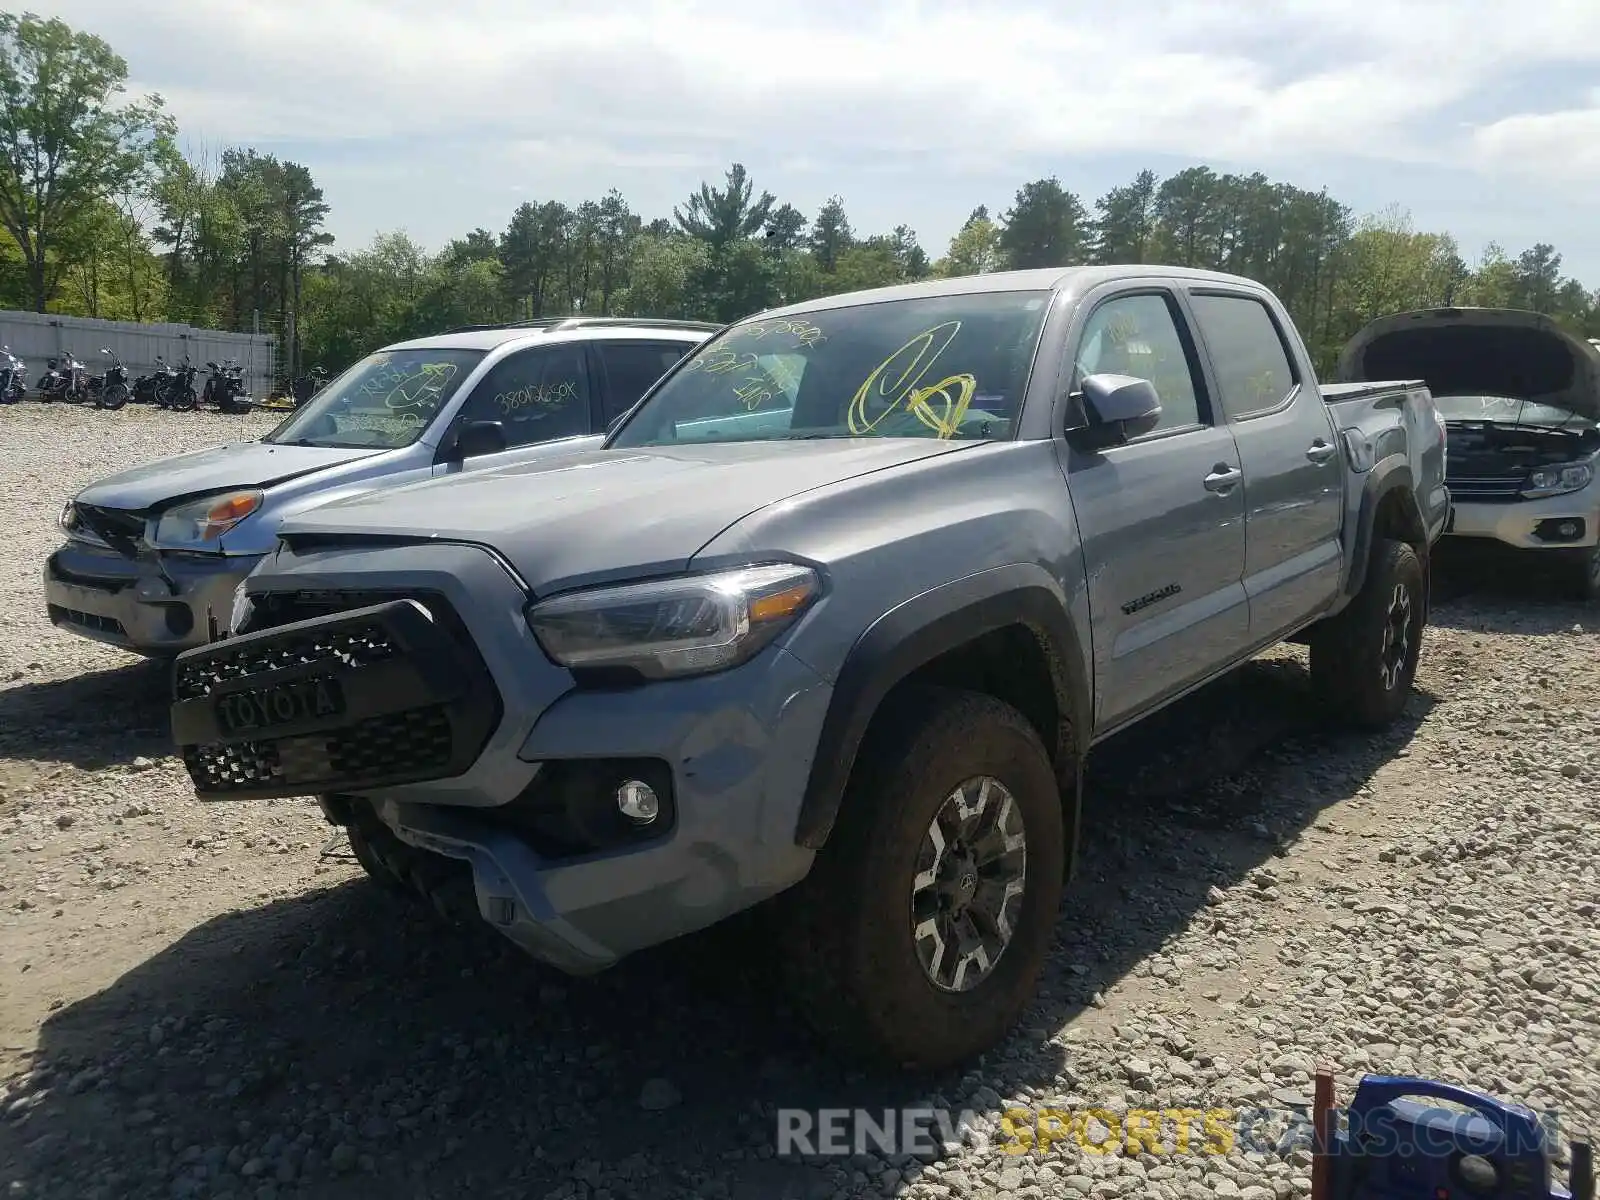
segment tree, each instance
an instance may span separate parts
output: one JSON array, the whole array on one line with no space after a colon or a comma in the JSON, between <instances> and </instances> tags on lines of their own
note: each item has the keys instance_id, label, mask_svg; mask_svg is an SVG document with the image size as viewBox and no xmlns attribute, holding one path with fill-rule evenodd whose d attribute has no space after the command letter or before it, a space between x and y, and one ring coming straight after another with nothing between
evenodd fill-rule
<instances>
[{"instance_id":1,"label":"tree","mask_svg":"<svg viewBox=\"0 0 1600 1200\"><path fill-rule=\"evenodd\" d=\"M754 188L742 164L734 163L726 174L724 188L719 190L704 182L682 207L673 210L680 231L707 243L714 250L719 250L736 240L748 238L762 231L777 199L769 192L763 191L758 198L754 196Z\"/></svg>"},{"instance_id":2,"label":"tree","mask_svg":"<svg viewBox=\"0 0 1600 1200\"><path fill-rule=\"evenodd\" d=\"M1154 206L1157 182L1154 171L1142 170L1131 184L1112 189L1095 202L1097 215L1092 260L1097 263L1142 263L1150 246L1155 224Z\"/></svg>"},{"instance_id":3,"label":"tree","mask_svg":"<svg viewBox=\"0 0 1600 1200\"><path fill-rule=\"evenodd\" d=\"M1077 196L1065 190L1054 176L1025 184L1016 194L1013 206L1005 215L999 241L1012 267L1019 269L1068 266L1085 260L1087 238L1087 213Z\"/></svg>"},{"instance_id":4,"label":"tree","mask_svg":"<svg viewBox=\"0 0 1600 1200\"><path fill-rule=\"evenodd\" d=\"M969 220L952 240L944 258L933 267L934 274L947 277L986 273L999 269L1004 260L1000 244L1000 229L986 217L975 217Z\"/></svg>"},{"instance_id":5,"label":"tree","mask_svg":"<svg viewBox=\"0 0 1600 1200\"><path fill-rule=\"evenodd\" d=\"M891 250L904 279L915 281L927 277L931 268L927 255L920 245L915 231L903 224L895 227L890 236Z\"/></svg>"},{"instance_id":6,"label":"tree","mask_svg":"<svg viewBox=\"0 0 1600 1200\"><path fill-rule=\"evenodd\" d=\"M853 231L844 209L842 199L836 195L829 198L819 211L808 240L809 249L825 273L834 271L840 255L854 245Z\"/></svg>"},{"instance_id":7,"label":"tree","mask_svg":"<svg viewBox=\"0 0 1600 1200\"><path fill-rule=\"evenodd\" d=\"M34 311L45 312L62 268L82 249L71 244L70 233L93 228L95 206L146 178L157 146L172 136L173 128L157 96L144 103L121 102L128 76L127 63L97 36L76 32L60 20L0 12L0 220L19 246L27 269Z\"/></svg>"},{"instance_id":8,"label":"tree","mask_svg":"<svg viewBox=\"0 0 1600 1200\"><path fill-rule=\"evenodd\" d=\"M793 205L785 203L772 211L766 223L764 234L768 248L777 251L797 249L801 245L807 223L805 217Z\"/></svg>"}]
</instances>

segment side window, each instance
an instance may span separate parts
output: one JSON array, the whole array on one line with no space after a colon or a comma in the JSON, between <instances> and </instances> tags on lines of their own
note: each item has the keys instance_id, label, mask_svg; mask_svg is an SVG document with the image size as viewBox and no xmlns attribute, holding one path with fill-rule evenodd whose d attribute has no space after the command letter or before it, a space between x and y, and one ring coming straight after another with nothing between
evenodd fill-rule
<instances>
[{"instance_id":1,"label":"side window","mask_svg":"<svg viewBox=\"0 0 1600 1200\"><path fill-rule=\"evenodd\" d=\"M1123 374L1149 380L1157 390L1163 410L1159 426L1147 438L1168 430L1204 424L1191 358L1181 336L1169 301L1157 293L1117 297L1102 304L1089 316L1077 354L1071 389L1078 390L1085 375L1104 373Z\"/></svg>"},{"instance_id":2,"label":"side window","mask_svg":"<svg viewBox=\"0 0 1600 1200\"><path fill-rule=\"evenodd\" d=\"M505 427L508 448L590 433L590 408L589 385L582 343L519 351L498 363L475 388L462 409L459 420L501 421Z\"/></svg>"},{"instance_id":3,"label":"side window","mask_svg":"<svg viewBox=\"0 0 1600 1200\"><path fill-rule=\"evenodd\" d=\"M1297 383L1296 375L1279 331L1266 306L1252 297L1198 294L1190 297L1201 337L1207 348L1225 413L1236 420L1276 408L1286 398Z\"/></svg>"},{"instance_id":4,"label":"side window","mask_svg":"<svg viewBox=\"0 0 1600 1200\"><path fill-rule=\"evenodd\" d=\"M603 402L603 420L608 423L629 409L651 385L694 348L691 342L615 342L601 340L591 344L603 363L607 384Z\"/></svg>"}]
</instances>

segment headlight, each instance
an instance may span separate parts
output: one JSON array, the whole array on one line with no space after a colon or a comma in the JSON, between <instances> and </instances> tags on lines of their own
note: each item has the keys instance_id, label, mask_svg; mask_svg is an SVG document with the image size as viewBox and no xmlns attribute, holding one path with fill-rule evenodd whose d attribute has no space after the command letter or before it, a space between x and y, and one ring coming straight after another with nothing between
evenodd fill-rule
<instances>
[{"instance_id":1,"label":"headlight","mask_svg":"<svg viewBox=\"0 0 1600 1200\"><path fill-rule=\"evenodd\" d=\"M1562 464L1535 469L1531 472L1520 494L1526 497L1545 497L1565 494L1581 490L1589 485L1594 477L1593 467L1587 464Z\"/></svg>"},{"instance_id":2,"label":"headlight","mask_svg":"<svg viewBox=\"0 0 1600 1200\"><path fill-rule=\"evenodd\" d=\"M258 509L264 499L261 491L235 492L205 497L173 507L162 514L157 524L155 540L158 545L179 547L202 546L214 542Z\"/></svg>"},{"instance_id":3,"label":"headlight","mask_svg":"<svg viewBox=\"0 0 1600 1200\"><path fill-rule=\"evenodd\" d=\"M685 576L576 593L529 606L526 619L547 655L568 668L630 668L651 679L718 671L750 659L800 616L820 593L820 579L809 567L777 563L700 576Z\"/></svg>"},{"instance_id":4,"label":"headlight","mask_svg":"<svg viewBox=\"0 0 1600 1200\"><path fill-rule=\"evenodd\" d=\"M58 526L65 534L72 535L78 531L76 510L74 502L68 500L58 517Z\"/></svg>"}]
</instances>

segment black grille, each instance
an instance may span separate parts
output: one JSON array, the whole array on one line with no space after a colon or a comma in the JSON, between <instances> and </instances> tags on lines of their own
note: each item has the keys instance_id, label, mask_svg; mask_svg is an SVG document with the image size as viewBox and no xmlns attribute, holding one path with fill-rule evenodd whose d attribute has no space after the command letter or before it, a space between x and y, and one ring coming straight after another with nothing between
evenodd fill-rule
<instances>
[{"instance_id":1,"label":"black grille","mask_svg":"<svg viewBox=\"0 0 1600 1200\"><path fill-rule=\"evenodd\" d=\"M1513 473L1485 473L1476 471L1469 475L1453 472L1447 472L1446 482L1454 499L1481 502L1516 502L1527 479L1527 473L1524 469Z\"/></svg>"},{"instance_id":2,"label":"black grille","mask_svg":"<svg viewBox=\"0 0 1600 1200\"><path fill-rule=\"evenodd\" d=\"M311 591L266 592L253 594L250 616L235 633L252 632L375 605L405 597L409 593L373 591ZM432 595L414 597L434 611L442 601Z\"/></svg>"},{"instance_id":3,"label":"black grille","mask_svg":"<svg viewBox=\"0 0 1600 1200\"><path fill-rule=\"evenodd\" d=\"M192 777L201 790L216 793L281 785L291 780L308 786L316 781L383 775L423 774L449 765L452 752L451 724L443 706L438 705L366 719L333 734L237 744L185 747L184 758Z\"/></svg>"},{"instance_id":4,"label":"black grille","mask_svg":"<svg viewBox=\"0 0 1600 1200\"><path fill-rule=\"evenodd\" d=\"M218 684L295 666L306 666L323 663L341 667L363 667L392 657L399 652L386 630L375 622L350 629L292 634L260 647L243 646L233 655L222 653L197 662L180 664L175 684L177 699L186 700L208 695Z\"/></svg>"},{"instance_id":5,"label":"black grille","mask_svg":"<svg viewBox=\"0 0 1600 1200\"><path fill-rule=\"evenodd\" d=\"M47 610L52 622L69 624L119 636L125 636L126 632L121 622L113 618L89 613L49 603Z\"/></svg>"},{"instance_id":6,"label":"black grille","mask_svg":"<svg viewBox=\"0 0 1600 1200\"><path fill-rule=\"evenodd\" d=\"M173 729L192 778L201 796L261 798L368 789L460 775L475 760L501 716L501 699L481 655L458 615L441 595L355 592L267 593L256 595L249 630L179 656L174 676ZM342 716L301 717L280 728L229 734L221 698L247 692L259 697L276 695L275 689L317 679L337 681Z\"/></svg>"}]
</instances>

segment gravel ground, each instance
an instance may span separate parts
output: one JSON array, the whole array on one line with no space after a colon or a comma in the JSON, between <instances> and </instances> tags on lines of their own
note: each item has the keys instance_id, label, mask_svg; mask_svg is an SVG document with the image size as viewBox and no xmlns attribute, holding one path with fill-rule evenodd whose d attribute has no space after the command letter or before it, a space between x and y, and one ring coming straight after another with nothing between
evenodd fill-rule
<instances>
[{"instance_id":1,"label":"gravel ground","mask_svg":"<svg viewBox=\"0 0 1600 1200\"><path fill-rule=\"evenodd\" d=\"M736 934L712 934L654 950L592 980L568 980L525 961L484 929L456 930L366 882L309 802L197 805L166 735L164 674L132 657L54 632L42 615L38 576L62 501L98 475L163 454L264 431L271 420L126 411L113 415L25 404L0 414L0 1068L0 1182L9 1197L761 1197L1288 1197L1309 1191L1304 1151L1203 1153L1086 1153L1072 1140L1011 1155L997 1115L1005 1108L1198 1108L1299 1103L1319 1062L1335 1068L1342 1100L1363 1072L1413 1072L1471 1084L1558 1114L1562 1131L1600 1133L1600 803L1600 616L1554 600L1538 581L1471 579L1437 609L1408 720L1378 740L1319 730L1298 651L1280 650L1095 754L1082 876L1064 904L1060 943L1036 1008L1008 1044L959 1078L884 1081L844 1071L809 1044ZM965 1140L935 1157L801 1159L775 1156L776 1110L936 1105L989 1114Z\"/></svg>"}]
</instances>

